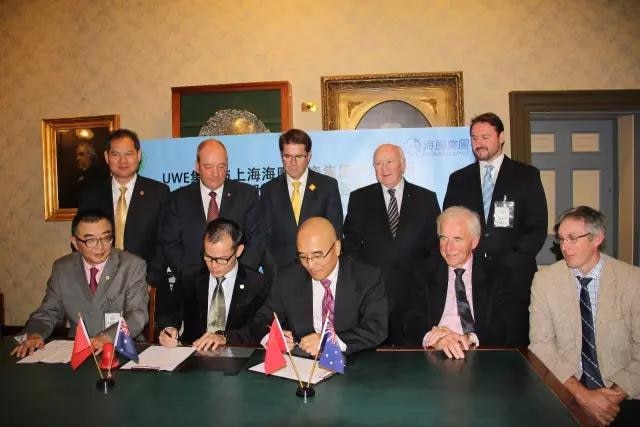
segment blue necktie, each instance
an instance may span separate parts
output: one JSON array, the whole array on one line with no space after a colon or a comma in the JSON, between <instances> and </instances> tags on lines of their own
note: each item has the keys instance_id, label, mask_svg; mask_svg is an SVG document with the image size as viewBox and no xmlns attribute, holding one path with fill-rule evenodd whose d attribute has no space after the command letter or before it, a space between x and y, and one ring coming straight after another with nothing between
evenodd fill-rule
<instances>
[{"instance_id":1,"label":"blue necktie","mask_svg":"<svg viewBox=\"0 0 640 427\"><path fill-rule=\"evenodd\" d=\"M488 219L494 186L492 178L492 173L493 165L485 165L485 173L483 177L482 188L482 194L484 210L485 223L488 223Z\"/></svg>"},{"instance_id":2,"label":"blue necktie","mask_svg":"<svg viewBox=\"0 0 640 427\"><path fill-rule=\"evenodd\" d=\"M580 296L580 305L582 329L582 344L581 357L583 374L580 380L584 386L590 389L595 389L604 387L598 364L593 317L589 293L587 286L593 278L587 277L577 278L581 285Z\"/></svg>"}]
</instances>

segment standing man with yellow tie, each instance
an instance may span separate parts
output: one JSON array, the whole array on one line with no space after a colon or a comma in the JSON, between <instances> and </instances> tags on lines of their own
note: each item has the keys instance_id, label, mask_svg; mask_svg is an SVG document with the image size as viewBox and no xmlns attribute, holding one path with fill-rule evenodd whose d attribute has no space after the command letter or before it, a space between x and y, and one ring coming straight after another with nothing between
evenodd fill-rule
<instances>
[{"instance_id":1,"label":"standing man with yellow tie","mask_svg":"<svg viewBox=\"0 0 640 427\"><path fill-rule=\"evenodd\" d=\"M333 178L308 169L311 158L312 141L307 133L298 129L291 129L281 134L279 140L279 147L283 165L284 173L263 185L261 189L261 216L264 222L266 249L263 265L266 277L273 277L280 268L296 261L296 237L298 226L310 217L319 216L328 219L332 224L340 239L342 235L343 213L337 181Z\"/></svg>"},{"instance_id":2,"label":"standing man with yellow tie","mask_svg":"<svg viewBox=\"0 0 640 427\"><path fill-rule=\"evenodd\" d=\"M166 272L166 264L159 245L158 236L161 216L170 194L168 186L157 181L137 175L142 156L139 137L134 131L127 129L119 129L114 131L107 137L104 155L111 174L109 179L84 188L79 194L78 210L97 209L103 212L114 224L114 246L118 249L125 250L143 258L147 264L147 282L157 288L156 311L161 312L168 307L170 295Z\"/></svg>"}]
</instances>

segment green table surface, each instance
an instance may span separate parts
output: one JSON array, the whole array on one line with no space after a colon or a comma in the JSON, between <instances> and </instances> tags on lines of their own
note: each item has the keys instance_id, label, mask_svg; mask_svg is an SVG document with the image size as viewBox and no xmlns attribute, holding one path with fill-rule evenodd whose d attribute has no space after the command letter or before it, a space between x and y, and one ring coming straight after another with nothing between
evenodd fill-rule
<instances>
[{"instance_id":1,"label":"green table surface","mask_svg":"<svg viewBox=\"0 0 640 427\"><path fill-rule=\"evenodd\" d=\"M98 374L93 361L89 358L75 373L68 364L15 364L15 358L8 355L14 342L6 337L2 342L0 360L0 425L77 426L128 426L165 425L190 426L211 425L234 426L434 426L438 425L455 426L487 425L492 426L556 426L577 425L569 411L540 378L523 355L517 350L480 350L468 352L466 360L448 360L438 351L383 351L362 353L350 359L344 375L336 375L315 386L316 396L305 401L295 395L297 383L244 370L234 377L218 371L187 369L170 373L163 372L115 371L116 386L107 396L94 389ZM260 363L264 353L259 350L250 362Z\"/></svg>"}]
</instances>

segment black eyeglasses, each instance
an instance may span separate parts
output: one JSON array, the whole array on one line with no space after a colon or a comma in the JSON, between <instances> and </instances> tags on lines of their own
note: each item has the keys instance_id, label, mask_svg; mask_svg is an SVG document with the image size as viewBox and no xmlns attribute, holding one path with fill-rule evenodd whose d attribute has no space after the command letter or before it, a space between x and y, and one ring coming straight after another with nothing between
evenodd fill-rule
<instances>
[{"instance_id":1,"label":"black eyeglasses","mask_svg":"<svg viewBox=\"0 0 640 427\"><path fill-rule=\"evenodd\" d=\"M234 252L228 257L227 258L223 257L213 257L205 253L203 254L203 258L205 262L212 263L216 263L220 265L225 265L229 263L231 259L235 256L236 251L234 249Z\"/></svg>"},{"instance_id":2,"label":"black eyeglasses","mask_svg":"<svg viewBox=\"0 0 640 427\"><path fill-rule=\"evenodd\" d=\"M89 238L84 240L78 237L74 236L75 239L81 242L88 248L95 248L98 244L98 242L100 242L102 247L103 246L111 245L113 241L113 235L108 235L110 236L106 236L99 238Z\"/></svg>"},{"instance_id":3,"label":"black eyeglasses","mask_svg":"<svg viewBox=\"0 0 640 427\"><path fill-rule=\"evenodd\" d=\"M586 237L591 235L591 233L585 233L585 234L577 236L571 236L571 235L564 238L556 235L554 238L554 242L559 245L561 245L565 242L570 243L568 244L573 244L577 243L580 238Z\"/></svg>"},{"instance_id":4,"label":"black eyeglasses","mask_svg":"<svg viewBox=\"0 0 640 427\"><path fill-rule=\"evenodd\" d=\"M302 263L310 264L312 260L313 261L318 261L326 259L326 258L331 252L337 241L336 239L326 253L323 256L322 253L315 253L310 256L305 256L299 253L297 257L298 261Z\"/></svg>"}]
</instances>

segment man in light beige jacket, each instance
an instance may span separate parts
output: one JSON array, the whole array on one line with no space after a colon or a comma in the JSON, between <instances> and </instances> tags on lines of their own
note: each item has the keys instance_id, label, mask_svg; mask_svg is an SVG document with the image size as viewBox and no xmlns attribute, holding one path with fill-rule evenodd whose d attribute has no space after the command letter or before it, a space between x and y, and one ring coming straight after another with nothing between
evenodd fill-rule
<instances>
[{"instance_id":1,"label":"man in light beige jacket","mask_svg":"<svg viewBox=\"0 0 640 427\"><path fill-rule=\"evenodd\" d=\"M630 417L636 417L640 411L640 400L625 400L640 396L640 269L602 254L605 237L605 218L599 211L580 205L563 213L556 227L556 242L560 246L564 259L536 273L533 283L530 310L530 349L572 394L580 405L600 423L605 425Z\"/></svg>"}]
</instances>

